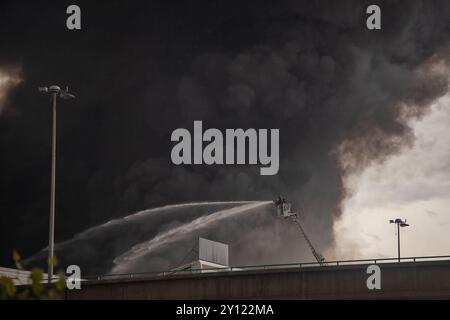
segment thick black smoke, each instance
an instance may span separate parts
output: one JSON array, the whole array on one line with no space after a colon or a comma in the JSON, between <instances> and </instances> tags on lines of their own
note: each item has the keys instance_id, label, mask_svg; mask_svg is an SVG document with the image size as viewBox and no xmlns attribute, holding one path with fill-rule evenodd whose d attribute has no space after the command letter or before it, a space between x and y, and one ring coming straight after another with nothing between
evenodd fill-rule
<instances>
[{"instance_id":1,"label":"thick black smoke","mask_svg":"<svg viewBox=\"0 0 450 320\"><path fill-rule=\"evenodd\" d=\"M9 109L19 111L0 115L2 235L6 238L1 260L5 262L13 246L29 255L45 245L47 232L50 114L49 101L37 94L36 86L53 83L69 84L77 96L77 101L61 103L59 120L57 238L65 239L89 226L135 211L164 204L211 200L268 200L280 192L292 200L295 208L303 208L307 226L322 251L333 242L332 225L346 193L343 179L349 171L359 170L374 161L380 161L414 141L406 121L426 112L431 102L448 91L447 75L432 68L440 61L446 66L445 48L448 44L450 3L443 1L378 1L382 11L382 31L368 31L365 26L367 1L292 1L231 3L210 1L172 5L155 2L82 2L83 30L76 32L65 31L65 4L2 3L0 65L20 64L25 81L10 93ZM224 128L280 128L280 170L278 176L260 176L255 167L176 167L170 163L170 133L177 128L192 128L193 120L202 120L205 127ZM252 239L271 242L263 231Z\"/></svg>"}]
</instances>

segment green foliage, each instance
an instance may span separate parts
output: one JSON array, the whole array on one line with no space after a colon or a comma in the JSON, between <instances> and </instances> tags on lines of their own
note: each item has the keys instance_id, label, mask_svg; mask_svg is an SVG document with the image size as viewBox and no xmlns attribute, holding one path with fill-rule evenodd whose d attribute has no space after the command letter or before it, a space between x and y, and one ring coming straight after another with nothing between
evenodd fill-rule
<instances>
[{"instance_id":1,"label":"green foliage","mask_svg":"<svg viewBox=\"0 0 450 320\"><path fill-rule=\"evenodd\" d=\"M55 289L60 292L63 292L66 288L66 276L63 270L59 270L59 271L57 275L58 279L55 284Z\"/></svg>"},{"instance_id":2,"label":"green foliage","mask_svg":"<svg viewBox=\"0 0 450 320\"><path fill-rule=\"evenodd\" d=\"M24 268L21 262L21 257L17 251L15 249L13 252L13 261L15 262L16 268L20 270L24 270Z\"/></svg>"},{"instance_id":3,"label":"green foliage","mask_svg":"<svg viewBox=\"0 0 450 320\"><path fill-rule=\"evenodd\" d=\"M15 296L16 292L16 288L12 280L8 278L4 277L0 277L0 300L10 299L11 298Z\"/></svg>"},{"instance_id":4,"label":"green foliage","mask_svg":"<svg viewBox=\"0 0 450 320\"><path fill-rule=\"evenodd\" d=\"M47 285L44 281L44 273L42 269L38 268L33 268L30 273L29 278L29 285L17 286L14 283L12 279L5 277L0 277L0 300L48 300L61 299L63 293L66 288L66 278L63 270L59 270L57 277L57 281L51 285ZM21 258L17 251L13 251L12 257L17 269L21 270L25 270L22 263ZM55 266L59 263L55 256L49 260L49 263Z\"/></svg>"},{"instance_id":5,"label":"green foliage","mask_svg":"<svg viewBox=\"0 0 450 320\"><path fill-rule=\"evenodd\" d=\"M59 265L58 264L58 260L56 256L54 256L48 259L48 264L55 266Z\"/></svg>"}]
</instances>

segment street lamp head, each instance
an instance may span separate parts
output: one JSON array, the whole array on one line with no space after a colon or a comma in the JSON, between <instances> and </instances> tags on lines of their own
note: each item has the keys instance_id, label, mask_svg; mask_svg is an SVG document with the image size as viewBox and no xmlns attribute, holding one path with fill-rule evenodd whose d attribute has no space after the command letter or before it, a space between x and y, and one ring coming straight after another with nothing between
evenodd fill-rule
<instances>
[{"instance_id":1,"label":"street lamp head","mask_svg":"<svg viewBox=\"0 0 450 320\"><path fill-rule=\"evenodd\" d=\"M59 93L61 92L61 88L60 87L56 85L53 85L48 88L48 92L53 93Z\"/></svg>"},{"instance_id":2,"label":"street lamp head","mask_svg":"<svg viewBox=\"0 0 450 320\"><path fill-rule=\"evenodd\" d=\"M68 91L68 87L66 87L66 90L62 89L58 86L57 85L53 85L49 87L39 87L39 92L44 93L57 94L55 95L63 99L72 99L76 97L74 95L69 93Z\"/></svg>"},{"instance_id":3,"label":"street lamp head","mask_svg":"<svg viewBox=\"0 0 450 320\"><path fill-rule=\"evenodd\" d=\"M394 220L389 220L389 223L393 223L397 224L401 227L407 227L410 225L408 224L406 218L405 220L399 219L401 218L397 218Z\"/></svg>"}]
</instances>

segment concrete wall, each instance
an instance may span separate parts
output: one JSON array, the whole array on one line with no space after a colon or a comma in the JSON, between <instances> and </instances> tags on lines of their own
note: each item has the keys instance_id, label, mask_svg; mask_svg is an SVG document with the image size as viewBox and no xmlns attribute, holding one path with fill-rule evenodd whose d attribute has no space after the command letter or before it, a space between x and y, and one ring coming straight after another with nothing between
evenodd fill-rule
<instances>
[{"instance_id":1,"label":"concrete wall","mask_svg":"<svg viewBox=\"0 0 450 320\"><path fill-rule=\"evenodd\" d=\"M66 299L391 299L414 298L443 298L450 299L450 261L431 261L427 262L379 264L381 271L381 290L367 290L366 281L369 276L366 271L368 265L353 265L334 267L310 267L269 270L228 272L224 273L189 275L177 275L162 277L153 277L122 280L104 280L82 283L82 290L67 290Z\"/></svg>"}]
</instances>

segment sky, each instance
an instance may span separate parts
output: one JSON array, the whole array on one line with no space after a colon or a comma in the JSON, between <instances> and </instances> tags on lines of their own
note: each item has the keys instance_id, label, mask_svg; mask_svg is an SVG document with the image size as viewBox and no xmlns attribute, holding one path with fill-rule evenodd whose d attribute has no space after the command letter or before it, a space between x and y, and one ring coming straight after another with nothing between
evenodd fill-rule
<instances>
[{"instance_id":1,"label":"sky","mask_svg":"<svg viewBox=\"0 0 450 320\"><path fill-rule=\"evenodd\" d=\"M345 201L342 217L336 222L334 228L336 236L336 255L345 259L397 257L397 245L396 228L387 221L398 218L406 219L410 226L401 230L401 256L408 257L449 255L449 236L450 220L449 216L450 200L450 129L450 95L447 94L434 103L429 113L424 118L411 123L416 139L413 146L381 163L366 168L362 174L348 178L348 183L355 192Z\"/></svg>"},{"instance_id":2,"label":"sky","mask_svg":"<svg viewBox=\"0 0 450 320\"><path fill-rule=\"evenodd\" d=\"M303 222L318 250L333 256L393 255L392 227L384 222L395 214L411 220L411 227L405 232L405 254L446 252L441 240L432 250L419 240L408 242L408 237L439 236L434 228L444 228L448 171L445 134L450 32L450 4L446 1L378 1L382 11L382 30L366 29L366 8L372 1L211 1L182 1L176 5L161 1L79 1L83 28L75 31L66 29L66 7L72 3L61 1L22 1L0 2L0 264L9 266L12 249L16 249L25 257L33 256L47 245L49 201L51 111L49 98L36 90L39 86L56 84L69 87L77 99L59 102L56 195L56 242L71 241L87 229L146 209L189 202L220 201L269 201L279 194L284 194L301 213ZM280 129L280 167L277 176L260 176L259 166L219 165L176 166L170 160L172 132L178 128L191 129L195 120L201 120L204 127L224 129L245 128ZM308 260L302 240L294 239L281 250L278 244L287 242L294 229L267 217L266 209L235 217L188 234L192 239L204 232L214 240L234 243L237 257L252 256L252 262ZM172 227L191 223L201 216L215 213L203 208L159 216L145 224L151 231L141 230L130 244L124 240L136 227L120 229L109 235L99 234L98 238L115 240L105 264ZM71 249L72 253L96 252L87 242L83 249ZM181 253L185 248L175 246L170 249ZM91 266L101 263L93 260Z\"/></svg>"}]
</instances>

